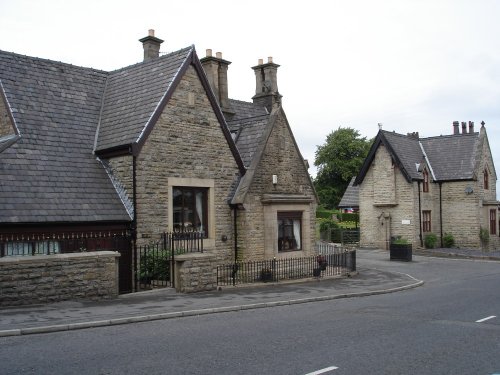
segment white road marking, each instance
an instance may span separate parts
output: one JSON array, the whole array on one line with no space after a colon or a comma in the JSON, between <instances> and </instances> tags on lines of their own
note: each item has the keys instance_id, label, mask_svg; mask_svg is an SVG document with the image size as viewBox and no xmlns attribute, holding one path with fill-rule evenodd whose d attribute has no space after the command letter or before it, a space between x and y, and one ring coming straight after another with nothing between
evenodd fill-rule
<instances>
[{"instance_id":1,"label":"white road marking","mask_svg":"<svg viewBox=\"0 0 500 375\"><path fill-rule=\"evenodd\" d=\"M496 316L491 316L484 318L476 321L476 323L481 323L491 319L496 318Z\"/></svg>"},{"instance_id":2,"label":"white road marking","mask_svg":"<svg viewBox=\"0 0 500 375\"><path fill-rule=\"evenodd\" d=\"M321 374L338 369L338 367L332 366L330 367L329 367L319 370L306 374L304 375L317 375Z\"/></svg>"}]
</instances>

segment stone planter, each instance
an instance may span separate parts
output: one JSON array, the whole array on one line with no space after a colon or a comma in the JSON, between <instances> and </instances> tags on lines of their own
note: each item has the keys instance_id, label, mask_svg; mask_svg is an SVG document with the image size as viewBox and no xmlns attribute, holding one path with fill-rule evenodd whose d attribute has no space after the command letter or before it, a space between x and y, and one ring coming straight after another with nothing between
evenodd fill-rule
<instances>
[{"instance_id":1,"label":"stone planter","mask_svg":"<svg viewBox=\"0 0 500 375\"><path fill-rule=\"evenodd\" d=\"M391 243L390 246L390 260L411 261L412 261L412 244L397 244Z\"/></svg>"}]
</instances>

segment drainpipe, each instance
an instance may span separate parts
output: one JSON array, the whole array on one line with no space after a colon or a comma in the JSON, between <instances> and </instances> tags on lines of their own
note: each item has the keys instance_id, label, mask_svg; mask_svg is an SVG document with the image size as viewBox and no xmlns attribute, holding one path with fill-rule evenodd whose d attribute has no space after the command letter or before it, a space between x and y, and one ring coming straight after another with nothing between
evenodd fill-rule
<instances>
[{"instance_id":1,"label":"drainpipe","mask_svg":"<svg viewBox=\"0 0 500 375\"><path fill-rule=\"evenodd\" d=\"M234 261L236 264L238 257L238 242L237 244L238 238L238 230L237 223L238 213L238 209L237 205L235 205L233 206L234 226Z\"/></svg>"},{"instance_id":2,"label":"drainpipe","mask_svg":"<svg viewBox=\"0 0 500 375\"><path fill-rule=\"evenodd\" d=\"M440 233L441 249L443 246L443 224L442 205L442 182L439 182L439 196L440 214Z\"/></svg>"},{"instance_id":3,"label":"drainpipe","mask_svg":"<svg viewBox=\"0 0 500 375\"><path fill-rule=\"evenodd\" d=\"M133 178L133 212L132 233L133 247L134 269L134 289L136 292L138 287L137 272L137 246L136 242L137 238L137 207L136 188L137 184L136 183L136 156L134 155L132 156Z\"/></svg>"},{"instance_id":4,"label":"drainpipe","mask_svg":"<svg viewBox=\"0 0 500 375\"><path fill-rule=\"evenodd\" d=\"M418 181L418 193L419 211L419 234L421 247L423 247L422 225L422 221L421 214L422 216L421 203L421 191L420 189L421 181Z\"/></svg>"}]
</instances>

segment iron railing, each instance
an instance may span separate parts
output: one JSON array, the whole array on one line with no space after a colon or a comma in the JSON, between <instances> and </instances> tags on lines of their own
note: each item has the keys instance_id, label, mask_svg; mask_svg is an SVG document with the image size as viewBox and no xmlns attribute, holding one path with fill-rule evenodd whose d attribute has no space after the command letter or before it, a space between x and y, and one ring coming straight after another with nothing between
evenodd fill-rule
<instances>
[{"instance_id":1,"label":"iron railing","mask_svg":"<svg viewBox=\"0 0 500 375\"><path fill-rule=\"evenodd\" d=\"M140 290L175 286L175 255L198 252L203 252L203 233L197 232L174 232L172 233L163 233L160 241L143 246L137 248L136 278L136 289Z\"/></svg>"},{"instance_id":2,"label":"iron railing","mask_svg":"<svg viewBox=\"0 0 500 375\"><path fill-rule=\"evenodd\" d=\"M321 231L320 236L321 240L337 244L344 245L354 245L359 244L360 238L360 228L354 229L333 228L322 232Z\"/></svg>"},{"instance_id":3,"label":"iron railing","mask_svg":"<svg viewBox=\"0 0 500 375\"><path fill-rule=\"evenodd\" d=\"M337 276L346 275L356 270L356 250L347 251L339 249L335 251L329 251L322 254L306 257L278 259L274 259L259 261L238 262L229 264L221 265L217 267L217 281L218 285L228 285L247 284L263 282L277 282L287 280L292 280L309 278L314 277Z\"/></svg>"},{"instance_id":4,"label":"iron railing","mask_svg":"<svg viewBox=\"0 0 500 375\"><path fill-rule=\"evenodd\" d=\"M130 241L130 234L125 231L93 231L91 232L76 232L42 233L0 233L0 257L13 256L25 256L48 255L63 253L88 252L91 251L119 251L124 245L123 240Z\"/></svg>"},{"instance_id":5,"label":"iron railing","mask_svg":"<svg viewBox=\"0 0 500 375\"><path fill-rule=\"evenodd\" d=\"M133 276L132 269L132 239L131 234L127 231L122 231L108 231L74 232L40 233L0 233L0 257L23 256L23 257L97 251L115 251L120 253L119 262L119 289L120 293L132 292Z\"/></svg>"}]
</instances>

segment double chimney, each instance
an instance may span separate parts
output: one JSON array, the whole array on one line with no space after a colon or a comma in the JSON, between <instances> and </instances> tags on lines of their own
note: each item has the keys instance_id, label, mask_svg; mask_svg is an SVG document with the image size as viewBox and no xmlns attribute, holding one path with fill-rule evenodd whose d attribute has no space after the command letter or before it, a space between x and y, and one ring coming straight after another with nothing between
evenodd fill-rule
<instances>
[{"instance_id":1,"label":"double chimney","mask_svg":"<svg viewBox=\"0 0 500 375\"><path fill-rule=\"evenodd\" d=\"M228 77L227 73L230 62L222 58L222 53L218 52L213 57L211 49L206 49L206 56L200 60L211 87L223 112L227 115L232 115L234 112L231 107L228 94ZM264 63L262 59L258 59L258 65L253 67L256 78L256 91L253 97L253 102L266 107L269 112L275 107L280 105L282 96L278 93L277 78L277 70L279 65L274 63L272 57L268 57L267 63ZM156 37L154 29L150 29L147 36L138 40L143 44L144 54L144 62L152 60L159 57L160 53L160 46L164 41Z\"/></svg>"},{"instance_id":2,"label":"double chimney","mask_svg":"<svg viewBox=\"0 0 500 375\"><path fill-rule=\"evenodd\" d=\"M470 121L469 120L468 127L468 131L467 128L467 123L465 122L461 122L462 133L460 133L459 125L459 121L454 121L453 124L453 133L454 135L465 134L473 134L474 132L474 122Z\"/></svg>"},{"instance_id":3,"label":"double chimney","mask_svg":"<svg viewBox=\"0 0 500 375\"><path fill-rule=\"evenodd\" d=\"M262 59L258 59L258 65L252 68L254 70L256 78L256 92L252 99L254 103L266 107L269 112L281 103L281 96L278 91L277 80L277 74L278 64L273 63L272 57L268 57L268 63L264 63ZM206 49L206 57L200 59L206 75L222 110L226 114L234 114L231 108L228 95L228 78L227 73L230 62L222 58L222 53L218 52L214 58L211 49Z\"/></svg>"}]
</instances>

